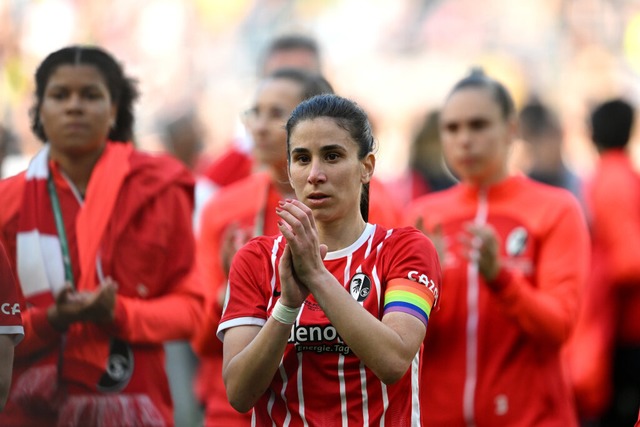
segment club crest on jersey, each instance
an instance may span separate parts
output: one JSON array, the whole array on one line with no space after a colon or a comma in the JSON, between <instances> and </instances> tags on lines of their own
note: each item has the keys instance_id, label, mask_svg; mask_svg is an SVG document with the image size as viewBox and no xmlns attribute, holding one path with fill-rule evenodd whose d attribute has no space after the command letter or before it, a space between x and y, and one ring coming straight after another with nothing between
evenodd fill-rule
<instances>
[{"instance_id":1,"label":"club crest on jersey","mask_svg":"<svg viewBox=\"0 0 640 427\"><path fill-rule=\"evenodd\" d=\"M528 238L528 234L527 230L523 227L515 227L509 234L506 240L506 251L507 255L512 256L518 256L523 254L526 248Z\"/></svg>"},{"instance_id":2,"label":"club crest on jersey","mask_svg":"<svg viewBox=\"0 0 640 427\"><path fill-rule=\"evenodd\" d=\"M352 278L350 282L350 290L351 294L356 301L361 302L365 300L371 291L371 281L369 277L362 273L356 273Z\"/></svg>"}]
</instances>

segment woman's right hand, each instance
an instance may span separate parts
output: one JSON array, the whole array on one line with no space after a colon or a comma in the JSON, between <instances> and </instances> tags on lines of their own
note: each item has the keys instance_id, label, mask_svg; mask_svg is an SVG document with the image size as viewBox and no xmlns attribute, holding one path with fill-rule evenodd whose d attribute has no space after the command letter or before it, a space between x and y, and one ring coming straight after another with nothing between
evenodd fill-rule
<instances>
[{"instance_id":1,"label":"woman's right hand","mask_svg":"<svg viewBox=\"0 0 640 427\"><path fill-rule=\"evenodd\" d=\"M281 202L276 212L281 218L278 224L280 230L287 242L288 258L292 275L300 285L310 291L315 292L312 286L316 284L323 284L323 274L330 274L324 265L323 260L327 253L327 246L319 242L318 233L312 211L304 204L295 199Z\"/></svg>"},{"instance_id":2,"label":"woman's right hand","mask_svg":"<svg viewBox=\"0 0 640 427\"><path fill-rule=\"evenodd\" d=\"M62 332L66 331L71 324L80 320L84 306L83 302L84 298L81 294L77 293L73 287L68 283L66 287L60 291L56 297L54 304L48 308L47 315L49 321L54 328L59 331Z\"/></svg>"},{"instance_id":3,"label":"woman's right hand","mask_svg":"<svg viewBox=\"0 0 640 427\"><path fill-rule=\"evenodd\" d=\"M290 246L287 244L285 248L279 264L279 274L281 286L281 295L280 300L283 305L292 308L300 307L309 294L309 290L296 278L295 271L293 267L292 256Z\"/></svg>"}]
</instances>

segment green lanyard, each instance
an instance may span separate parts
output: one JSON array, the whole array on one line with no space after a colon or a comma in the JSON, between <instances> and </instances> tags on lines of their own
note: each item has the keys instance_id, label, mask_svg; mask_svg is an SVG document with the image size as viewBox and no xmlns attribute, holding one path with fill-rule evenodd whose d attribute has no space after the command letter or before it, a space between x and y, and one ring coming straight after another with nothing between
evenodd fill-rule
<instances>
[{"instance_id":1,"label":"green lanyard","mask_svg":"<svg viewBox=\"0 0 640 427\"><path fill-rule=\"evenodd\" d=\"M70 252L63 219L59 200L53 180L51 171L50 169L47 184L48 190L55 219L62 255L64 266L66 282L70 283L71 287L75 289L75 284L71 262Z\"/></svg>"}]
</instances>

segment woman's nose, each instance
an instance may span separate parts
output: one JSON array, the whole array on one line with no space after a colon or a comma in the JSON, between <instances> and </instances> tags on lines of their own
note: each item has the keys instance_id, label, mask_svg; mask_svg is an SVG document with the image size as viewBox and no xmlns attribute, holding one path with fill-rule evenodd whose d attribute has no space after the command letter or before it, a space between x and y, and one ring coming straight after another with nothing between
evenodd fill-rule
<instances>
[{"instance_id":1,"label":"woman's nose","mask_svg":"<svg viewBox=\"0 0 640 427\"><path fill-rule=\"evenodd\" d=\"M67 110L72 110L74 111L80 109L82 106L82 100L80 95L78 94L70 94L65 105Z\"/></svg>"},{"instance_id":2,"label":"woman's nose","mask_svg":"<svg viewBox=\"0 0 640 427\"><path fill-rule=\"evenodd\" d=\"M314 161L316 162L312 162L311 168L309 172L308 180L310 184L315 184L326 181L326 175L322 166L320 162Z\"/></svg>"}]
</instances>

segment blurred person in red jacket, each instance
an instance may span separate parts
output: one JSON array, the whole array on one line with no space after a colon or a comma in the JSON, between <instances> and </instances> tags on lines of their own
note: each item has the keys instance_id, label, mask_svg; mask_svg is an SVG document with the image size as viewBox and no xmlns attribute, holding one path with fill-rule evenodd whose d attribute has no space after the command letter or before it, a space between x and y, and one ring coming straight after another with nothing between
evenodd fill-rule
<instances>
[{"instance_id":1,"label":"blurred person in red jacket","mask_svg":"<svg viewBox=\"0 0 640 427\"><path fill-rule=\"evenodd\" d=\"M1 426L123 426L173 426L172 402L164 364L164 341L189 338L202 319L204 298L195 263L195 244L191 222L194 183L191 174L182 164L168 156L152 156L133 148L133 104L137 96L136 83L125 75L121 65L106 50L89 46L69 46L49 54L38 67L35 76L35 104L32 110L32 131L45 143L24 172L0 182L0 239L7 249L18 284L26 338L16 349L11 395L0 420Z\"/></svg>"},{"instance_id":2,"label":"blurred person in red jacket","mask_svg":"<svg viewBox=\"0 0 640 427\"><path fill-rule=\"evenodd\" d=\"M271 40L259 62L258 75L263 78L282 68L293 68L315 73L321 74L321 55L319 46L314 38L300 34L283 34ZM255 165L251 153L253 145L250 134L236 139L229 148L221 154L203 171L203 175L207 177L217 188L226 186L249 175Z\"/></svg>"},{"instance_id":3,"label":"blurred person in red jacket","mask_svg":"<svg viewBox=\"0 0 640 427\"><path fill-rule=\"evenodd\" d=\"M450 189L424 196L410 205L408 222L420 222L440 249L443 279L439 311L433 315L426 336L422 371L421 406L424 426L563 426L577 426L577 419L569 386L561 364L560 351L572 331L578 312L579 292L586 278L588 262L588 232L579 204L568 191L532 181L521 175L509 175L507 164L509 153L518 131L515 110L511 96L502 84L477 70L456 84L448 96L441 111L440 126L445 159L461 182Z\"/></svg>"},{"instance_id":4,"label":"blurred person in red jacket","mask_svg":"<svg viewBox=\"0 0 640 427\"><path fill-rule=\"evenodd\" d=\"M280 35L274 38L266 48L259 63L258 74L263 78L280 69L299 69L314 74L322 74L322 64L320 47L315 39L306 35L293 33ZM216 158L201 174L213 183L213 190L208 189L209 194L214 193L220 188L231 184L248 176L255 170L261 169L264 165L260 164L260 159L255 157L253 136L250 131L246 135L236 138L232 146ZM372 220L380 224L391 227L399 224L401 219L400 209L394 202L390 190L380 179L374 178L371 183L371 198Z\"/></svg>"},{"instance_id":5,"label":"blurred person in red jacket","mask_svg":"<svg viewBox=\"0 0 640 427\"><path fill-rule=\"evenodd\" d=\"M635 113L633 108L626 100L616 99L599 104L592 112L590 119L593 142L600 155L594 172L588 181L585 192L592 239L592 265L586 289L584 307L568 352L568 359L581 418L595 426L613 426L632 425L637 417L637 409L640 404L640 257L640 174L635 170L627 149L633 127Z\"/></svg>"}]
</instances>

